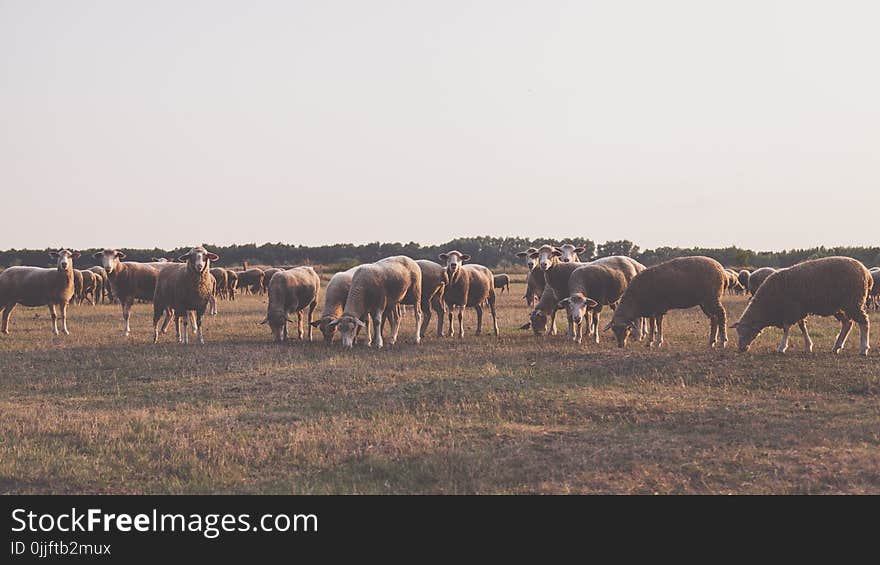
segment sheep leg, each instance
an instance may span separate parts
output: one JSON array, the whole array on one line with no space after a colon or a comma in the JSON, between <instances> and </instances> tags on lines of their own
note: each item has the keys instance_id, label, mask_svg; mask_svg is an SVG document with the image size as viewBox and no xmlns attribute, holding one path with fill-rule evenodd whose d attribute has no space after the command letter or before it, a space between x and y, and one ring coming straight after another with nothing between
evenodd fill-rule
<instances>
[{"instance_id":1,"label":"sheep leg","mask_svg":"<svg viewBox=\"0 0 880 565\"><path fill-rule=\"evenodd\" d=\"M401 307L402 306L398 305L391 309L391 332L389 341L390 345L394 345L397 340L402 317Z\"/></svg>"},{"instance_id":2,"label":"sheep leg","mask_svg":"<svg viewBox=\"0 0 880 565\"><path fill-rule=\"evenodd\" d=\"M725 309L720 302L717 305L717 313L719 337L721 345L721 348L725 348L728 342L727 327L727 314Z\"/></svg>"},{"instance_id":3,"label":"sheep leg","mask_svg":"<svg viewBox=\"0 0 880 565\"><path fill-rule=\"evenodd\" d=\"M9 323L9 319L12 311L15 307L17 303L12 303L5 306L2 316L2 325L0 325L0 333L8 335L9 333L8 327Z\"/></svg>"},{"instance_id":4,"label":"sheep leg","mask_svg":"<svg viewBox=\"0 0 880 565\"><path fill-rule=\"evenodd\" d=\"M656 323L654 318L650 317L648 320L648 325L647 338L645 346L649 348L653 347L653 342L655 338L656 328Z\"/></svg>"},{"instance_id":5,"label":"sheep leg","mask_svg":"<svg viewBox=\"0 0 880 565\"><path fill-rule=\"evenodd\" d=\"M313 328L312 324L313 312L317 304L317 299L310 304L307 317L307 322L308 340L310 343L313 339Z\"/></svg>"},{"instance_id":6,"label":"sheep leg","mask_svg":"<svg viewBox=\"0 0 880 565\"><path fill-rule=\"evenodd\" d=\"M655 316L656 330L654 346L658 348L662 347L663 341L663 314Z\"/></svg>"},{"instance_id":7,"label":"sheep leg","mask_svg":"<svg viewBox=\"0 0 880 565\"><path fill-rule=\"evenodd\" d=\"M807 330L806 324L804 318L797 323L802 333L804 341L805 353L813 353L813 343L811 339Z\"/></svg>"},{"instance_id":8,"label":"sheep leg","mask_svg":"<svg viewBox=\"0 0 880 565\"><path fill-rule=\"evenodd\" d=\"M841 321L841 329L838 336L837 340L833 349L833 353L837 354L842 350L848 337L853 325L853 321L848 318L842 318Z\"/></svg>"},{"instance_id":9,"label":"sheep leg","mask_svg":"<svg viewBox=\"0 0 880 565\"><path fill-rule=\"evenodd\" d=\"M57 326L57 317L54 303L48 305L51 320L52 324L52 330L53 334L57 336L59 333Z\"/></svg>"},{"instance_id":10,"label":"sheep leg","mask_svg":"<svg viewBox=\"0 0 880 565\"><path fill-rule=\"evenodd\" d=\"M216 297L212 295L209 299L210 307L210 315L214 316L218 314L217 307L217 302Z\"/></svg>"},{"instance_id":11,"label":"sheep leg","mask_svg":"<svg viewBox=\"0 0 880 565\"><path fill-rule=\"evenodd\" d=\"M182 326L181 331L181 343L185 345L189 344L188 343L189 325L190 320L189 311L184 311L180 317Z\"/></svg>"},{"instance_id":12,"label":"sheep leg","mask_svg":"<svg viewBox=\"0 0 880 565\"><path fill-rule=\"evenodd\" d=\"M465 309L465 305L460 305L458 311L458 335L459 339L464 337L463 322L463 314Z\"/></svg>"},{"instance_id":13,"label":"sheep leg","mask_svg":"<svg viewBox=\"0 0 880 565\"><path fill-rule=\"evenodd\" d=\"M476 330L475 335L479 336L482 332L482 325L483 309L482 304L478 304L474 306L476 312L477 318L477 326Z\"/></svg>"},{"instance_id":14,"label":"sheep leg","mask_svg":"<svg viewBox=\"0 0 880 565\"><path fill-rule=\"evenodd\" d=\"M63 303L59 305L60 310L62 331L65 335L70 335L66 322L66 318L68 303Z\"/></svg>"},{"instance_id":15,"label":"sheep leg","mask_svg":"<svg viewBox=\"0 0 880 565\"><path fill-rule=\"evenodd\" d=\"M454 333L454 325L453 321L454 313L455 306L451 306L448 311L448 328L447 337L453 337Z\"/></svg>"},{"instance_id":16,"label":"sheep leg","mask_svg":"<svg viewBox=\"0 0 880 565\"><path fill-rule=\"evenodd\" d=\"M168 325L170 324L171 320L173 314L171 308L165 308L165 318L162 325L161 329L161 333L164 334L166 333Z\"/></svg>"},{"instance_id":17,"label":"sheep leg","mask_svg":"<svg viewBox=\"0 0 880 565\"><path fill-rule=\"evenodd\" d=\"M557 335L556 318L556 309L554 308L551 314L551 327L550 331L551 335L555 336Z\"/></svg>"},{"instance_id":18,"label":"sheep leg","mask_svg":"<svg viewBox=\"0 0 880 565\"><path fill-rule=\"evenodd\" d=\"M778 347L777 352L781 354L785 353L788 347L789 334L791 327L790 325L785 325L783 328L783 334L782 339Z\"/></svg>"},{"instance_id":19,"label":"sheep leg","mask_svg":"<svg viewBox=\"0 0 880 565\"><path fill-rule=\"evenodd\" d=\"M494 292L489 295L489 302L490 312L492 317L493 323L493 331L496 338L499 334L499 330L497 321L496 298Z\"/></svg>"},{"instance_id":20,"label":"sheep leg","mask_svg":"<svg viewBox=\"0 0 880 565\"><path fill-rule=\"evenodd\" d=\"M198 343L202 345L205 343L203 335L203 325L202 320L204 313L204 308L195 311L195 326L197 337Z\"/></svg>"},{"instance_id":21,"label":"sheep leg","mask_svg":"<svg viewBox=\"0 0 880 565\"><path fill-rule=\"evenodd\" d=\"M153 344L158 343L160 331L159 328L159 321L162 317L163 309L160 304L154 302L154 320L153 318L154 331ZM164 333L164 325L162 333ZM166 326L167 324L167 317L166 319Z\"/></svg>"},{"instance_id":22,"label":"sheep leg","mask_svg":"<svg viewBox=\"0 0 880 565\"><path fill-rule=\"evenodd\" d=\"M133 298L122 303L123 329L122 336L130 336L130 323L129 321L131 308L133 304Z\"/></svg>"},{"instance_id":23,"label":"sheep leg","mask_svg":"<svg viewBox=\"0 0 880 565\"><path fill-rule=\"evenodd\" d=\"M860 356L867 356L870 347L869 342L870 324L867 320L863 323L859 323L860 335Z\"/></svg>"},{"instance_id":24,"label":"sheep leg","mask_svg":"<svg viewBox=\"0 0 880 565\"><path fill-rule=\"evenodd\" d=\"M383 319L383 313L381 310L371 313L371 319L373 328L373 338L372 343L379 349L383 347L382 329Z\"/></svg>"},{"instance_id":25,"label":"sheep leg","mask_svg":"<svg viewBox=\"0 0 880 565\"><path fill-rule=\"evenodd\" d=\"M593 336L595 344L599 344L600 341L599 330L598 330L600 322L600 311L596 310L593 314L592 320L593 328Z\"/></svg>"},{"instance_id":26,"label":"sheep leg","mask_svg":"<svg viewBox=\"0 0 880 565\"><path fill-rule=\"evenodd\" d=\"M419 302L416 302L414 306L415 330L415 343L420 345L423 331L422 328L426 326L423 322L423 318L425 314Z\"/></svg>"}]
</instances>

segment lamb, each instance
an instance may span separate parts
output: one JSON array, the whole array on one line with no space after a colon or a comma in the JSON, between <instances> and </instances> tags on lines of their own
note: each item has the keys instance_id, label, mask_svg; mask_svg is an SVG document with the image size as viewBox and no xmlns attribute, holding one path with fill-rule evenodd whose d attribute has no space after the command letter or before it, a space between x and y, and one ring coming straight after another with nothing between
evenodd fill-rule
<instances>
[{"instance_id":1,"label":"lamb","mask_svg":"<svg viewBox=\"0 0 880 565\"><path fill-rule=\"evenodd\" d=\"M244 292L250 291L253 294L258 294L262 287L264 279L264 272L258 268L251 268L237 273L237 288L241 289Z\"/></svg>"},{"instance_id":2,"label":"lamb","mask_svg":"<svg viewBox=\"0 0 880 565\"><path fill-rule=\"evenodd\" d=\"M106 300L112 302L114 298L111 291L110 287L108 274L104 268L100 266L95 266L87 269L101 276L101 299L102 303Z\"/></svg>"},{"instance_id":3,"label":"lamb","mask_svg":"<svg viewBox=\"0 0 880 565\"><path fill-rule=\"evenodd\" d=\"M344 347L352 348L358 328L366 326L362 319L368 313L372 320L374 336L372 342L378 348L384 347L381 330L383 318L392 314L398 304L413 305L415 312L415 343L419 344L421 340L421 318L422 277L421 270L416 262L406 256L393 256L374 263L360 266L353 275L351 286L342 315L329 323L339 330ZM396 341L399 329L400 321L399 316L392 316L391 335L388 342L393 345Z\"/></svg>"},{"instance_id":4,"label":"lamb","mask_svg":"<svg viewBox=\"0 0 880 565\"><path fill-rule=\"evenodd\" d=\"M559 261L563 263L579 263L580 261L578 255L584 252L585 248L581 246L576 247L571 244L564 244L563 246L553 248L560 251Z\"/></svg>"},{"instance_id":5,"label":"lamb","mask_svg":"<svg viewBox=\"0 0 880 565\"><path fill-rule=\"evenodd\" d=\"M210 263L219 259L217 255L208 251L199 245L177 259L184 264L172 263L166 268L159 270L153 299L154 313L153 319L154 331L154 343L159 342L159 320L169 309L173 311L177 333L178 343L188 344L189 311L195 311L195 328L198 342L204 345L202 317L212 298L215 280L210 271ZM179 327L183 320L183 330Z\"/></svg>"},{"instance_id":6,"label":"lamb","mask_svg":"<svg viewBox=\"0 0 880 565\"><path fill-rule=\"evenodd\" d=\"M866 308L866 299L872 288L873 282L870 272L858 261L845 257L828 257L809 261L772 273L758 288L739 320L731 326L737 330L740 351L748 351L752 342L768 326L779 327L784 331L778 350L779 354L787 350L790 327L797 322L802 332L807 352L811 352L813 345L803 320L809 315L834 316L841 322L841 328L832 351L836 354L842 350L854 322L859 324L861 341L859 355L866 356L868 352L870 323Z\"/></svg>"},{"instance_id":7,"label":"lamb","mask_svg":"<svg viewBox=\"0 0 880 565\"><path fill-rule=\"evenodd\" d=\"M569 334L580 344L583 337L583 321L587 321L588 335L593 336L595 343L599 343L599 325L600 313L603 306L610 306L613 310L627 288L627 281L623 273L618 269L598 263L591 263L578 267L570 276L568 284L570 294L559 302L557 308L566 309L570 322ZM576 328L576 332L572 332L571 325ZM592 310L592 316L588 316L590 310Z\"/></svg>"},{"instance_id":8,"label":"lamb","mask_svg":"<svg viewBox=\"0 0 880 565\"><path fill-rule=\"evenodd\" d=\"M130 312L135 300L141 300L152 301L156 288L156 283L160 271L179 264L165 262L153 263L122 262L126 255L121 251L114 249L105 249L104 251L95 253L94 258L100 260L103 268L107 273L108 278L113 294L120 302L122 308L123 324L122 336L130 336ZM166 326L170 319L170 311L166 317Z\"/></svg>"},{"instance_id":9,"label":"lamb","mask_svg":"<svg viewBox=\"0 0 880 565\"><path fill-rule=\"evenodd\" d=\"M312 267L305 266L284 270L280 270L272 276L268 289L268 305L266 317L260 324L268 324L272 331L276 342L286 341L288 337L287 322L292 322L289 316L291 312L296 312L297 318L298 340L304 340L302 321L304 309L308 308L307 322L308 340L312 341L313 334L312 315L317 303L320 285L320 278Z\"/></svg>"},{"instance_id":10,"label":"lamb","mask_svg":"<svg viewBox=\"0 0 880 565\"><path fill-rule=\"evenodd\" d=\"M0 306L3 310L0 333L9 335L9 318L16 305L21 304L28 307L48 306L52 324L53 335L59 335L57 323L56 305L60 310L62 333L69 335L66 320L67 307L74 295L74 274L73 261L81 256L79 252L65 249L48 253L56 260L56 268L46 268L22 266L9 267L0 274Z\"/></svg>"},{"instance_id":11,"label":"lamb","mask_svg":"<svg viewBox=\"0 0 880 565\"><path fill-rule=\"evenodd\" d=\"M503 294L506 289L509 293L510 277L508 274L499 274L494 276L494 285L496 289L499 289L499 294Z\"/></svg>"},{"instance_id":12,"label":"lamb","mask_svg":"<svg viewBox=\"0 0 880 565\"><path fill-rule=\"evenodd\" d=\"M432 315L432 310L438 315L438 336L442 336L442 320L447 310L444 302L445 288L449 280L448 275L444 267L430 260L416 260L422 274L422 291L421 304L422 314L421 337L425 338Z\"/></svg>"},{"instance_id":13,"label":"lamb","mask_svg":"<svg viewBox=\"0 0 880 565\"><path fill-rule=\"evenodd\" d=\"M493 320L493 332L496 337L499 333L497 320L494 278L490 270L482 265L463 265L463 262L469 260L470 256L455 250L440 254L439 258L444 262L449 281L444 290L444 302L449 309L448 313L449 325L448 336L452 337L454 333L453 322L453 310L458 307L458 338L463 337L463 313L466 308L473 307L477 314L477 326L475 335L481 335L482 329L483 303L488 303ZM443 336L442 323L438 320L438 336Z\"/></svg>"},{"instance_id":14,"label":"lamb","mask_svg":"<svg viewBox=\"0 0 880 565\"><path fill-rule=\"evenodd\" d=\"M332 323L342 315L349 293L354 273L360 267L356 266L348 270L334 274L329 281L325 291L324 304L320 319L311 322L311 326L319 328L328 344L332 342L336 331L336 325Z\"/></svg>"},{"instance_id":15,"label":"lamb","mask_svg":"<svg viewBox=\"0 0 880 565\"><path fill-rule=\"evenodd\" d=\"M769 276L777 271L776 269L768 267L764 267L758 269L751 273L748 280L748 292L753 296L761 285Z\"/></svg>"},{"instance_id":16,"label":"lamb","mask_svg":"<svg viewBox=\"0 0 880 565\"><path fill-rule=\"evenodd\" d=\"M227 296L228 280L227 269L216 267L210 269L210 273L214 278L216 283L215 288L215 295L224 298Z\"/></svg>"},{"instance_id":17,"label":"lamb","mask_svg":"<svg viewBox=\"0 0 880 565\"><path fill-rule=\"evenodd\" d=\"M235 301L235 293L238 286L238 273L230 269L225 269L227 278L227 285L226 290L227 298L232 301Z\"/></svg>"},{"instance_id":18,"label":"lamb","mask_svg":"<svg viewBox=\"0 0 880 565\"><path fill-rule=\"evenodd\" d=\"M620 348L624 347L630 330L638 331L634 320L641 317L652 318L647 346L663 346L662 320L664 315L671 309L684 309L699 305L711 322L709 345L714 348L720 335L722 348L727 344L726 312L721 302L725 278L723 267L715 260L707 257L696 256L673 259L644 270L631 281L623 295L610 323L604 328L613 330Z\"/></svg>"}]
</instances>

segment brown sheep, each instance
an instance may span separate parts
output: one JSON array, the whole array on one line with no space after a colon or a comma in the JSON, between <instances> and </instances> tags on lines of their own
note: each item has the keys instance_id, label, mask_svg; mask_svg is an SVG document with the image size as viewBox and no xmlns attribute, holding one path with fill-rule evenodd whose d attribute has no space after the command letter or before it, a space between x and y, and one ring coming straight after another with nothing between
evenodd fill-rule
<instances>
[{"instance_id":1,"label":"brown sheep","mask_svg":"<svg viewBox=\"0 0 880 565\"><path fill-rule=\"evenodd\" d=\"M588 327L588 336L593 336L595 343L599 343L599 325L600 313L604 305L615 308L627 287L627 281L624 275L620 270L601 264L589 263L578 268L572 273L568 282L569 295L558 303L558 308L567 310L570 326L569 333L578 343L582 342L584 321ZM574 325L576 333L570 328Z\"/></svg>"},{"instance_id":2,"label":"brown sheep","mask_svg":"<svg viewBox=\"0 0 880 565\"><path fill-rule=\"evenodd\" d=\"M320 278L312 267L302 266L273 273L268 289L268 304L266 317L260 324L268 324L274 336L276 342L282 342L288 340L287 322L292 322L289 316L291 312L296 312L297 317L298 340L304 340L303 324L303 310L308 309L307 319L308 341L312 341L313 333L312 316L317 303L320 285Z\"/></svg>"},{"instance_id":3,"label":"brown sheep","mask_svg":"<svg viewBox=\"0 0 880 565\"><path fill-rule=\"evenodd\" d=\"M580 263L579 254L584 252L585 248L582 246L576 247L571 244L566 244L554 248L560 252L559 261L563 263Z\"/></svg>"},{"instance_id":4,"label":"brown sheep","mask_svg":"<svg viewBox=\"0 0 880 565\"><path fill-rule=\"evenodd\" d=\"M872 268L870 272L873 282L872 290L870 295L875 309L880 309L880 268Z\"/></svg>"},{"instance_id":5,"label":"brown sheep","mask_svg":"<svg viewBox=\"0 0 880 565\"><path fill-rule=\"evenodd\" d=\"M73 261L80 257L80 252L63 249L48 254L56 260L56 268L47 268L20 266L9 267L0 274L0 306L3 310L0 333L9 334L9 317L18 303L28 307L48 306L54 335L58 335L56 307L59 306L63 333L69 335L66 320L67 308L74 294L74 274Z\"/></svg>"},{"instance_id":6,"label":"brown sheep","mask_svg":"<svg viewBox=\"0 0 880 565\"><path fill-rule=\"evenodd\" d=\"M555 313L559 308L559 299L551 286L546 286L539 301L535 305L529 314L529 321L518 328L522 330L532 329L535 336L545 336L548 332L548 324L553 317L555 317Z\"/></svg>"},{"instance_id":7,"label":"brown sheep","mask_svg":"<svg viewBox=\"0 0 880 565\"><path fill-rule=\"evenodd\" d=\"M777 271L776 269L769 267L764 267L756 270L750 274L748 281L748 288L749 294L754 295L757 291L757 290L761 285L769 276Z\"/></svg>"},{"instance_id":8,"label":"brown sheep","mask_svg":"<svg viewBox=\"0 0 880 565\"><path fill-rule=\"evenodd\" d=\"M103 269L107 272L109 282L114 295L120 302L122 308L123 324L123 336L130 336L130 312L135 300L151 301L155 293L157 279L161 270L176 265L168 262L154 263L122 262L126 256L123 252L113 249L105 249L104 251L95 253L93 258L101 260ZM166 319L166 325L170 320L170 312Z\"/></svg>"},{"instance_id":9,"label":"brown sheep","mask_svg":"<svg viewBox=\"0 0 880 565\"><path fill-rule=\"evenodd\" d=\"M85 271L81 271L82 277L82 283L81 296L79 302L81 305L83 301L88 301L93 307L96 303L99 290L98 285L99 275L91 271L87 270Z\"/></svg>"},{"instance_id":10,"label":"brown sheep","mask_svg":"<svg viewBox=\"0 0 880 565\"><path fill-rule=\"evenodd\" d=\"M442 328L442 319L446 312L446 308L444 300L445 288L448 281L448 275L444 267L432 261L426 260L417 260L416 262L422 273L422 293L421 304L422 314L421 337L425 337L432 315L432 310L438 315L438 335Z\"/></svg>"},{"instance_id":11,"label":"brown sheep","mask_svg":"<svg viewBox=\"0 0 880 565\"><path fill-rule=\"evenodd\" d=\"M100 266L95 266L87 269L101 276L101 302L103 303L107 301L112 302L114 298L111 291L108 274L104 268Z\"/></svg>"},{"instance_id":12,"label":"brown sheep","mask_svg":"<svg viewBox=\"0 0 880 565\"><path fill-rule=\"evenodd\" d=\"M70 303L81 304L82 300L83 276L81 270L73 269L74 285L74 294Z\"/></svg>"},{"instance_id":13,"label":"brown sheep","mask_svg":"<svg viewBox=\"0 0 880 565\"><path fill-rule=\"evenodd\" d=\"M241 290L244 293L249 292L253 294L259 294L263 284L264 278L264 271L258 268L251 268L244 271L237 272L237 288Z\"/></svg>"},{"instance_id":14,"label":"brown sheep","mask_svg":"<svg viewBox=\"0 0 880 565\"><path fill-rule=\"evenodd\" d=\"M828 257L809 261L772 273L758 288L739 320L731 326L738 331L740 351L747 351L756 337L768 326L779 327L784 331L778 351L783 354L787 348L790 328L795 322L799 325L803 334L807 352L812 352L812 343L803 320L809 315L834 316L841 322L841 328L833 349L835 355L843 348L854 321L859 324L861 341L860 355L867 355L869 348L869 337L870 323L866 310L866 299L871 290L873 283L870 272L859 262L847 257Z\"/></svg>"},{"instance_id":15,"label":"brown sheep","mask_svg":"<svg viewBox=\"0 0 880 565\"><path fill-rule=\"evenodd\" d=\"M539 300L544 290L545 283L542 271L536 271L537 260L532 258L532 254L538 251L536 248L530 248L523 252L517 252L517 257L526 259L526 265L529 270L529 274L527 278L527 288L524 297L528 306L531 307Z\"/></svg>"},{"instance_id":16,"label":"brown sheep","mask_svg":"<svg viewBox=\"0 0 880 565\"><path fill-rule=\"evenodd\" d=\"M159 321L168 309L173 310L178 343L188 344L189 311L195 311L195 328L198 342L204 345L202 318L212 298L216 282L210 271L210 263L219 259L217 255L208 251L199 245L177 259L182 263L172 263L169 267L159 270L153 300L154 314L153 318L154 332L154 343L158 343L159 333ZM184 324L181 331L181 320Z\"/></svg>"},{"instance_id":17,"label":"brown sheep","mask_svg":"<svg viewBox=\"0 0 880 565\"><path fill-rule=\"evenodd\" d=\"M227 269L215 267L210 269L210 274L214 277L216 282L215 289L215 295L221 298L225 298L227 296L228 280Z\"/></svg>"},{"instance_id":18,"label":"brown sheep","mask_svg":"<svg viewBox=\"0 0 880 565\"><path fill-rule=\"evenodd\" d=\"M394 256L373 263L360 266L354 273L351 285L342 315L329 323L340 332L343 346L349 348L353 347L358 328L366 326L362 319L367 315L371 316L373 335L372 343L378 348L384 347L381 330L384 317L391 317L392 322L389 343L393 345L397 338L401 319L393 314L399 304L415 306L415 344L421 343L421 318L422 274L418 264L409 257L401 256Z\"/></svg>"},{"instance_id":19,"label":"brown sheep","mask_svg":"<svg viewBox=\"0 0 880 565\"><path fill-rule=\"evenodd\" d=\"M481 265L463 265L463 262L469 260L470 256L454 250L439 255L440 260L444 262L446 271L449 281L444 290L443 299L448 309L448 319L449 325L448 334L450 338L454 335L453 320L453 310L458 307L458 337L463 337L463 313L466 308L473 307L477 314L477 326L475 335L480 335L482 330L483 304L488 303L493 320L493 330L495 337L499 333L497 321L496 300L493 275L489 269ZM438 336L443 336L442 324L438 323Z\"/></svg>"},{"instance_id":20,"label":"brown sheep","mask_svg":"<svg viewBox=\"0 0 880 565\"><path fill-rule=\"evenodd\" d=\"M727 344L726 313L721 301L726 277L722 266L716 260L706 257L697 256L673 259L646 269L637 275L629 284L611 321L605 329L613 329L619 346L624 347L630 330L638 331L634 321L641 317L651 317L650 334L647 345L660 347L663 343L662 317L671 309L682 309L699 306L710 319L711 324L709 344L714 347L720 337L722 348Z\"/></svg>"},{"instance_id":21,"label":"brown sheep","mask_svg":"<svg viewBox=\"0 0 880 565\"><path fill-rule=\"evenodd\" d=\"M494 276L494 284L495 288L499 290L498 294L503 294L506 289L509 293L510 280L510 276L507 274L498 274Z\"/></svg>"},{"instance_id":22,"label":"brown sheep","mask_svg":"<svg viewBox=\"0 0 880 565\"><path fill-rule=\"evenodd\" d=\"M237 272L230 269L226 269L227 283L226 292L228 300L235 301L235 297L236 291L238 287L238 276Z\"/></svg>"},{"instance_id":23,"label":"brown sheep","mask_svg":"<svg viewBox=\"0 0 880 565\"><path fill-rule=\"evenodd\" d=\"M751 273L750 271L744 269L739 271L737 278L739 284L742 289L742 293L747 293L749 288L749 281Z\"/></svg>"},{"instance_id":24,"label":"brown sheep","mask_svg":"<svg viewBox=\"0 0 880 565\"><path fill-rule=\"evenodd\" d=\"M285 269L277 268L272 267L263 271L263 276L261 290L261 294L265 294L268 290L269 286L272 276L277 273L282 271Z\"/></svg>"}]
</instances>

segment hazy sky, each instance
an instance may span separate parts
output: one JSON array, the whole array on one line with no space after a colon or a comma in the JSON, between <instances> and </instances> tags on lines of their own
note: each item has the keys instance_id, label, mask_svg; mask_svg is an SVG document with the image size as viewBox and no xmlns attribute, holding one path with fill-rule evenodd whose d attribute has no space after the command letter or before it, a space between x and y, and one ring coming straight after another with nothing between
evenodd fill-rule
<instances>
[{"instance_id":1,"label":"hazy sky","mask_svg":"<svg viewBox=\"0 0 880 565\"><path fill-rule=\"evenodd\" d=\"M641 245L736 245L766 249L832 244L880 244L880 4L872 1L515 1L143 1L0 1L0 247L93 246L171 247L198 243L392 241L435 243L466 235L583 236L599 241L627 238Z\"/></svg>"}]
</instances>

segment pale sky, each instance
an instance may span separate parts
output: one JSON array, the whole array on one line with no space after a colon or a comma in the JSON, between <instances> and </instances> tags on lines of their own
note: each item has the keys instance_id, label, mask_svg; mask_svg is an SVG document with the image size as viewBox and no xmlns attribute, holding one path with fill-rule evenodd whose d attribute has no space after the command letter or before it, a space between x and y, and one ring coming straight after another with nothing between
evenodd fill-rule
<instances>
[{"instance_id":1,"label":"pale sky","mask_svg":"<svg viewBox=\"0 0 880 565\"><path fill-rule=\"evenodd\" d=\"M0 247L158 247L276 241L307 244L380 241L438 243L460 235L511 235L631 239L645 249L663 245L741 246L758 249L880 244L880 2L738 0L464 1L76 1L0 0Z\"/></svg>"}]
</instances>

